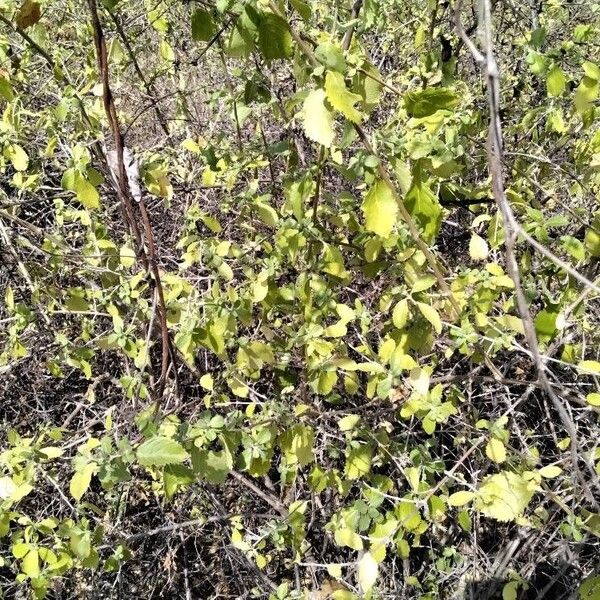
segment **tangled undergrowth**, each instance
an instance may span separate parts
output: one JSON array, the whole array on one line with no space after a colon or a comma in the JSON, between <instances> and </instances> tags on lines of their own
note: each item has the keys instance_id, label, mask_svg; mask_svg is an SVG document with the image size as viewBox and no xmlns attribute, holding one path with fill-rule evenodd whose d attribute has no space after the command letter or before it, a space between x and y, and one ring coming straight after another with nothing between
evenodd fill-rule
<instances>
[{"instance_id":1,"label":"tangled undergrowth","mask_svg":"<svg viewBox=\"0 0 600 600\"><path fill-rule=\"evenodd\" d=\"M1 0L0 13L0 596L7 598L247 598L333 600L410 598L599 599L600 473L599 421L600 89L599 2L483 0L247 1Z\"/></svg>"}]
</instances>

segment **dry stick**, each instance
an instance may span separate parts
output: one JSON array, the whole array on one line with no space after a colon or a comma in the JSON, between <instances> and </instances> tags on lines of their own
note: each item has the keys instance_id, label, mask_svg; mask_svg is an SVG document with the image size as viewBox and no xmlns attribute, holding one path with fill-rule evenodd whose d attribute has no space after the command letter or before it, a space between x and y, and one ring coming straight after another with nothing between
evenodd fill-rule
<instances>
[{"instance_id":1,"label":"dry stick","mask_svg":"<svg viewBox=\"0 0 600 600\"><path fill-rule=\"evenodd\" d=\"M499 70L493 50L491 28L491 9L489 0L482 0L485 49L485 55L479 51L462 27L460 15L462 0L457 0L455 8L455 22L458 33L480 66L485 67L487 80L490 115L488 150L488 159L494 197L501 214L506 233L505 245L507 270L515 285L515 293L518 309L524 326L525 336L535 363L539 381L558 413L571 439L571 452L574 474L580 481L587 498L595 508L597 503L579 469L578 458L577 430L573 421L547 378L545 365L540 352L533 322L522 287L520 274L516 256L516 245L518 236L521 231L505 193L502 160L503 141L500 114L500 101ZM585 460L586 467L591 469Z\"/></svg>"},{"instance_id":2,"label":"dry stick","mask_svg":"<svg viewBox=\"0 0 600 600\"><path fill-rule=\"evenodd\" d=\"M288 509L274 496L265 492L250 480L240 473L232 470L231 475L237 480L257 495L273 508L282 516L286 519L288 516Z\"/></svg>"},{"instance_id":3,"label":"dry stick","mask_svg":"<svg viewBox=\"0 0 600 600\"><path fill-rule=\"evenodd\" d=\"M445 280L445 274L438 261L423 240L415 223L402 201L400 194L383 164L383 160L374 149L361 125L354 123L354 128L367 151L379 159L378 175L391 190L399 209L400 215L407 225L412 238L425 257L435 276L439 286L451 303L455 319L460 315L460 308L449 287ZM311 48L299 35L295 30L290 27L290 32L299 49L316 68L319 64ZM269 7L273 12L282 18L286 18L274 2L270 2Z\"/></svg>"},{"instance_id":4,"label":"dry stick","mask_svg":"<svg viewBox=\"0 0 600 600\"><path fill-rule=\"evenodd\" d=\"M342 41L342 49L346 52L349 50L352 40L356 26L357 25L353 24L346 32ZM355 21L358 17L363 4L363 0L355 0L355 1L352 7L351 16L351 21Z\"/></svg>"},{"instance_id":5,"label":"dry stick","mask_svg":"<svg viewBox=\"0 0 600 600\"><path fill-rule=\"evenodd\" d=\"M325 146L321 146L319 150L317 169L317 175L314 195L312 201L312 220L314 225L317 225L318 221L318 217L317 215L321 192L322 177L325 164L326 150Z\"/></svg>"},{"instance_id":6,"label":"dry stick","mask_svg":"<svg viewBox=\"0 0 600 600\"><path fill-rule=\"evenodd\" d=\"M103 84L103 99L105 111L113 134L117 160L117 191L135 237L136 241L136 252L145 269L152 273L155 294L158 298L158 311L161 334L162 351L161 372L158 381L158 391L156 405L157 412L164 392L168 370L171 363L175 366L175 353L172 346L167 323L167 310L160 275L157 264L156 249L152 228L144 200L141 198L139 204L147 247L147 255L144 247L135 216L133 205L130 196L128 180L123 158L123 137L120 129L115 105L110 86L106 44L96 5L96 0L88 0L94 34L98 65ZM177 386L177 369L174 367L174 378Z\"/></svg>"}]
</instances>

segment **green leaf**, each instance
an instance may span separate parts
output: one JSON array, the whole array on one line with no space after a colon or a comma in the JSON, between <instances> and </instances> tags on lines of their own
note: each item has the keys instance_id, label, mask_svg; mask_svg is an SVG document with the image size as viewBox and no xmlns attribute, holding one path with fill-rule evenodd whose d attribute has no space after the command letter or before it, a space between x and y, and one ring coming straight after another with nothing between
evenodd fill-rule
<instances>
[{"instance_id":1,"label":"green leaf","mask_svg":"<svg viewBox=\"0 0 600 600\"><path fill-rule=\"evenodd\" d=\"M218 452L206 450L199 450L194 448L192 451L192 463L194 472L210 483L217 484L221 484L225 481L233 466L233 458L230 452L226 448Z\"/></svg>"},{"instance_id":2,"label":"green leaf","mask_svg":"<svg viewBox=\"0 0 600 600\"><path fill-rule=\"evenodd\" d=\"M536 332L540 335L547 336L553 336L556 331L556 325L558 314L557 310L550 310L546 309L539 312L536 316L534 323Z\"/></svg>"},{"instance_id":3,"label":"green leaf","mask_svg":"<svg viewBox=\"0 0 600 600\"><path fill-rule=\"evenodd\" d=\"M83 177L79 172L75 172L73 186L73 190L76 194L77 198L85 208L92 209L100 208L100 196L96 188Z\"/></svg>"},{"instance_id":4,"label":"green leaf","mask_svg":"<svg viewBox=\"0 0 600 600\"><path fill-rule=\"evenodd\" d=\"M176 441L163 436L156 436L145 442L137 448L137 458L140 463L145 466L162 466L170 464L181 464L187 459L188 455L184 448Z\"/></svg>"},{"instance_id":5,"label":"green leaf","mask_svg":"<svg viewBox=\"0 0 600 600\"><path fill-rule=\"evenodd\" d=\"M326 147L330 147L334 141L333 116L331 112L325 105L326 94L323 88L311 91L305 100L303 105L302 116L304 129L308 138Z\"/></svg>"},{"instance_id":6,"label":"green leaf","mask_svg":"<svg viewBox=\"0 0 600 600\"><path fill-rule=\"evenodd\" d=\"M368 594L373 587L378 577L378 563L370 552L366 552L362 557L358 563L358 572L357 576L358 582L364 594Z\"/></svg>"},{"instance_id":7,"label":"green leaf","mask_svg":"<svg viewBox=\"0 0 600 600\"><path fill-rule=\"evenodd\" d=\"M309 3L305 2L302 0L289 0L294 8L302 18L304 21L309 21L312 15L312 10Z\"/></svg>"},{"instance_id":8,"label":"green leaf","mask_svg":"<svg viewBox=\"0 0 600 600\"><path fill-rule=\"evenodd\" d=\"M562 95L566 88L566 78L564 73L560 67L554 66L549 72L546 79L548 94L550 96L558 97L558 96Z\"/></svg>"},{"instance_id":9,"label":"green leaf","mask_svg":"<svg viewBox=\"0 0 600 600\"><path fill-rule=\"evenodd\" d=\"M247 6L237 19L235 25L232 29L228 45L228 53L232 56L240 58L246 57L254 50L255 46L254 38L257 32L257 26L253 20L249 15L249 7Z\"/></svg>"},{"instance_id":10,"label":"green leaf","mask_svg":"<svg viewBox=\"0 0 600 600\"><path fill-rule=\"evenodd\" d=\"M0 94L6 101L11 102L14 98L14 91L10 82L4 75L0 75Z\"/></svg>"},{"instance_id":11,"label":"green leaf","mask_svg":"<svg viewBox=\"0 0 600 600\"><path fill-rule=\"evenodd\" d=\"M11 161L15 170L20 171L24 171L28 168L29 162L29 158L26 152L20 145L16 144L9 144L4 151L4 155L7 159Z\"/></svg>"},{"instance_id":12,"label":"green leaf","mask_svg":"<svg viewBox=\"0 0 600 600\"><path fill-rule=\"evenodd\" d=\"M338 546L345 547L349 547L355 550L362 550L363 544L361 537L357 533L352 530L348 528L339 528L335 530L334 537L335 541Z\"/></svg>"},{"instance_id":13,"label":"green leaf","mask_svg":"<svg viewBox=\"0 0 600 600\"><path fill-rule=\"evenodd\" d=\"M197 9L193 12L191 22L192 38L197 41L210 41L214 36L216 32L216 28L211 13L203 9Z\"/></svg>"},{"instance_id":14,"label":"green leaf","mask_svg":"<svg viewBox=\"0 0 600 600\"><path fill-rule=\"evenodd\" d=\"M339 111L349 120L354 123L360 123L362 119L361 113L353 105L361 101L361 96L350 92L346 87L344 77L341 73L334 71L327 71L325 82L325 90L327 98L330 103L335 109Z\"/></svg>"},{"instance_id":15,"label":"green leaf","mask_svg":"<svg viewBox=\"0 0 600 600\"><path fill-rule=\"evenodd\" d=\"M258 28L258 44L261 52L265 58L269 60L289 58L293 54L292 37L287 22L279 16L273 13L264 13L261 16Z\"/></svg>"},{"instance_id":16,"label":"green leaf","mask_svg":"<svg viewBox=\"0 0 600 600\"><path fill-rule=\"evenodd\" d=\"M406 325L408 321L409 313L409 308L407 299L403 299L397 303L393 310L392 317L392 321L395 327L399 329L403 329Z\"/></svg>"},{"instance_id":17,"label":"green leaf","mask_svg":"<svg viewBox=\"0 0 600 600\"><path fill-rule=\"evenodd\" d=\"M361 208L365 217L365 226L367 230L385 238L389 237L397 220L398 207L392 191L385 181L381 180L377 180L371 188L362 204Z\"/></svg>"},{"instance_id":18,"label":"green leaf","mask_svg":"<svg viewBox=\"0 0 600 600\"><path fill-rule=\"evenodd\" d=\"M346 62L344 54L339 46L331 42L326 42L319 44L315 50L315 58L328 69L342 73L346 72Z\"/></svg>"},{"instance_id":19,"label":"green leaf","mask_svg":"<svg viewBox=\"0 0 600 600\"><path fill-rule=\"evenodd\" d=\"M566 252L573 258L577 261L583 261L585 258L585 246L583 242L578 239L574 237L569 235L565 235L560 238L561 245Z\"/></svg>"},{"instance_id":20,"label":"green leaf","mask_svg":"<svg viewBox=\"0 0 600 600\"><path fill-rule=\"evenodd\" d=\"M428 186L420 181L420 177L415 175L415 180L404 201L406 207L422 230L424 239L429 242L433 241L438 232L441 223L442 209L436 196L433 194Z\"/></svg>"},{"instance_id":21,"label":"green leaf","mask_svg":"<svg viewBox=\"0 0 600 600\"><path fill-rule=\"evenodd\" d=\"M409 115L418 118L428 117L439 110L451 110L460 104L460 96L449 88L427 88L423 90L416 91L405 94L404 99L405 107Z\"/></svg>"},{"instance_id":22,"label":"green leaf","mask_svg":"<svg viewBox=\"0 0 600 600\"><path fill-rule=\"evenodd\" d=\"M351 480L355 480L360 478L369 473L371 468L372 454L372 449L368 444L363 444L355 447L352 447L348 453L345 468L346 477Z\"/></svg>"},{"instance_id":23,"label":"green leaf","mask_svg":"<svg viewBox=\"0 0 600 600\"><path fill-rule=\"evenodd\" d=\"M584 580L579 588L578 593L579 600L600 600L600 576L594 576Z\"/></svg>"},{"instance_id":24,"label":"green leaf","mask_svg":"<svg viewBox=\"0 0 600 600\"><path fill-rule=\"evenodd\" d=\"M97 464L92 462L86 464L83 468L75 472L70 482L69 489L71 496L78 502L89 487L91 480L91 478L97 468Z\"/></svg>"},{"instance_id":25,"label":"green leaf","mask_svg":"<svg viewBox=\"0 0 600 600\"><path fill-rule=\"evenodd\" d=\"M442 322L438 312L434 308L429 305L425 303L418 302L417 305L421 313L433 327L436 333L441 333L442 327Z\"/></svg>"},{"instance_id":26,"label":"green leaf","mask_svg":"<svg viewBox=\"0 0 600 600\"><path fill-rule=\"evenodd\" d=\"M21 569L24 574L31 578L39 577L40 571L39 558L38 549L32 548L25 556L22 561L21 565Z\"/></svg>"},{"instance_id":27,"label":"green leaf","mask_svg":"<svg viewBox=\"0 0 600 600\"><path fill-rule=\"evenodd\" d=\"M276 226L279 220L276 210L269 205L262 201L256 201L255 205L259 216L264 223L272 227Z\"/></svg>"},{"instance_id":28,"label":"green leaf","mask_svg":"<svg viewBox=\"0 0 600 600\"><path fill-rule=\"evenodd\" d=\"M587 228L586 231L584 240L586 249L590 252L591 256L596 258L600 257L600 235L593 228ZM598 220L596 218L595 222Z\"/></svg>"}]
</instances>

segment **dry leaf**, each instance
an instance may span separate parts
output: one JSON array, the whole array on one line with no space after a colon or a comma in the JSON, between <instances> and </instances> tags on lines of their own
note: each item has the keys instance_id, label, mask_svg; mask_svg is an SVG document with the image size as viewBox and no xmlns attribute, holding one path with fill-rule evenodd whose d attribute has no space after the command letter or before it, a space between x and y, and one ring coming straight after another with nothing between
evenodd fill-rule
<instances>
[{"instance_id":1,"label":"dry leaf","mask_svg":"<svg viewBox=\"0 0 600 600\"><path fill-rule=\"evenodd\" d=\"M39 3L31 0L25 0L16 15L15 22L18 28L23 30L35 24L39 21L41 16L40 5Z\"/></svg>"}]
</instances>

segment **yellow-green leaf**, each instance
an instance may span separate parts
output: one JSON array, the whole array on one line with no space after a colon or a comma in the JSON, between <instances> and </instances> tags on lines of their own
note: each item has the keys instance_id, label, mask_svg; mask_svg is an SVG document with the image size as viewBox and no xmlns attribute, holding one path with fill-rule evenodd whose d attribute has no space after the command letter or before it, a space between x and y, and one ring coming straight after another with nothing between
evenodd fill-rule
<instances>
[{"instance_id":1,"label":"yellow-green leaf","mask_svg":"<svg viewBox=\"0 0 600 600\"><path fill-rule=\"evenodd\" d=\"M29 162L29 158L26 152L20 145L16 144L10 144L5 148L4 153L5 157L11 161L15 170L20 171L24 171L28 168Z\"/></svg>"},{"instance_id":2,"label":"yellow-green leaf","mask_svg":"<svg viewBox=\"0 0 600 600\"><path fill-rule=\"evenodd\" d=\"M560 67L554 66L549 72L546 80L548 95L556 97L562 95L566 88L566 78L564 73Z\"/></svg>"},{"instance_id":3,"label":"yellow-green leaf","mask_svg":"<svg viewBox=\"0 0 600 600\"><path fill-rule=\"evenodd\" d=\"M393 310L392 316L392 320L395 327L399 329L403 329L406 325L408 320L409 314L409 310L408 303L407 299L403 299L397 303Z\"/></svg>"},{"instance_id":4,"label":"yellow-green leaf","mask_svg":"<svg viewBox=\"0 0 600 600\"><path fill-rule=\"evenodd\" d=\"M364 444L356 447L351 448L348 454L345 467L345 473L347 478L351 480L359 479L370 472L372 459L372 448L368 445Z\"/></svg>"},{"instance_id":5,"label":"yellow-green leaf","mask_svg":"<svg viewBox=\"0 0 600 600\"><path fill-rule=\"evenodd\" d=\"M425 318L433 327L436 333L440 333L442 329L442 322L439 314L434 308L427 304L418 302L417 305L420 311Z\"/></svg>"},{"instance_id":6,"label":"yellow-green leaf","mask_svg":"<svg viewBox=\"0 0 600 600\"><path fill-rule=\"evenodd\" d=\"M123 245L120 249L120 261L122 266L128 268L134 265L136 260L136 256L134 251L131 247L127 245Z\"/></svg>"},{"instance_id":7,"label":"yellow-green leaf","mask_svg":"<svg viewBox=\"0 0 600 600\"><path fill-rule=\"evenodd\" d=\"M97 209L100 205L100 196L96 188L77 171L74 176L73 186L72 189L76 194L77 198L85 208L92 209Z\"/></svg>"},{"instance_id":8,"label":"yellow-green leaf","mask_svg":"<svg viewBox=\"0 0 600 600\"><path fill-rule=\"evenodd\" d=\"M257 201L255 205L260 218L266 224L273 227L278 223L279 218L277 213L274 208L262 201Z\"/></svg>"},{"instance_id":9,"label":"yellow-green leaf","mask_svg":"<svg viewBox=\"0 0 600 600\"><path fill-rule=\"evenodd\" d=\"M522 475L507 471L486 477L480 486L475 501L475 507L486 516L504 522L512 521L521 515L530 502L537 487L535 483L526 479Z\"/></svg>"},{"instance_id":10,"label":"yellow-green leaf","mask_svg":"<svg viewBox=\"0 0 600 600\"><path fill-rule=\"evenodd\" d=\"M357 579L362 591L366 594L373 588L378 576L378 564L377 562L370 552L366 552L360 560L358 564L358 572Z\"/></svg>"},{"instance_id":11,"label":"yellow-green leaf","mask_svg":"<svg viewBox=\"0 0 600 600\"><path fill-rule=\"evenodd\" d=\"M600 407L600 393L592 392L586 396L586 399L587 403L591 405L591 406Z\"/></svg>"},{"instance_id":12,"label":"yellow-green leaf","mask_svg":"<svg viewBox=\"0 0 600 600\"><path fill-rule=\"evenodd\" d=\"M473 234L470 241L469 246L469 254L473 260L482 260L486 259L489 253L489 247L487 241L477 234Z\"/></svg>"},{"instance_id":13,"label":"yellow-green leaf","mask_svg":"<svg viewBox=\"0 0 600 600\"><path fill-rule=\"evenodd\" d=\"M365 198L361 207L365 217L365 223L366 229L382 237L387 238L391 233L396 222L397 217L398 207L392 191L385 181L379 180L374 184Z\"/></svg>"},{"instance_id":14,"label":"yellow-green leaf","mask_svg":"<svg viewBox=\"0 0 600 600\"><path fill-rule=\"evenodd\" d=\"M459 507L464 505L468 503L475 497L475 493L470 491L463 490L463 491L456 492L450 495L448 499L448 503L450 506Z\"/></svg>"},{"instance_id":15,"label":"yellow-green leaf","mask_svg":"<svg viewBox=\"0 0 600 600\"><path fill-rule=\"evenodd\" d=\"M346 86L343 75L336 71L327 71L325 82L325 90L327 99L334 108L339 111L349 120L354 123L360 123L362 119L362 114L353 106L362 100L360 96L349 91Z\"/></svg>"},{"instance_id":16,"label":"yellow-green leaf","mask_svg":"<svg viewBox=\"0 0 600 600\"><path fill-rule=\"evenodd\" d=\"M21 569L24 574L31 578L38 577L40 573L39 554L37 549L32 548L25 556L22 561L21 565Z\"/></svg>"},{"instance_id":17,"label":"yellow-green leaf","mask_svg":"<svg viewBox=\"0 0 600 600\"><path fill-rule=\"evenodd\" d=\"M556 465L549 465L542 468L538 471L541 476L545 478L554 478L558 476L562 473L562 469Z\"/></svg>"},{"instance_id":18,"label":"yellow-green leaf","mask_svg":"<svg viewBox=\"0 0 600 600\"><path fill-rule=\"evenodd\" d=\"M355 550L362 550L363 544L361 537L357 533L352 530L348 528L339 528L335 530L334 536L336 544L343 547L349 547Z\"/></svg>"},{"instance_id":19,"label":"yellow-green leaf","mask_svg":"<svg viewBox=\"0 0 600 600\"><path fill-rule=\"evenodd\" d=\"M334 140L333 115L329 109L325 106L326 92L322 89L318 89L310 92L303 104L302 116L304 129L308 138L326 147L330 147Z\"/></svg>"},{"instance_id":20,"label":"yellow-green leaf","mask_svg":"<svg viewBox=\"0 0 600 600\"><path fill-rule=\"evenodd\" d=\"M90 485L92 475L93 475L97 467L96 463L87 463L83 468L75 472L70 482L69 490L72 497L77 501L79 501Z\"/></svg>"},{"instance_id":21,"label":"yellow-green leaf","mask_svg":"<svg viewBox=\"0 0 600 600\"><path fill-rule=\"evenodd\" d=\"M212 391L214 386L214 383L212 375L208 373L206 373L200 377L200 384L204 389L208 391Z\"/></svg>"},{"instance_id":22,"label":"yellow-green leaf","mask_svg":"<svg viewBox=\"0 0 600 600\"><path fill-rule=\"evenodd\" d=\"M502 441L496 438L491 438L488 442L485 449L486 455L493 461L499 464L503 463L506 459L506 450L504 445Z\"/></svg>"},{"instance_id":23,"label":"yellow-green leaf","mask_svg":"<svg viewBox=\"0 0 600 600\"><path fill-rule=\"evenodd\" d=\"M585 372L593 374L600 374L600 362L591 360L585 360L580 362L578 366L579 369Z\"/></svg>"}]
</instances>

